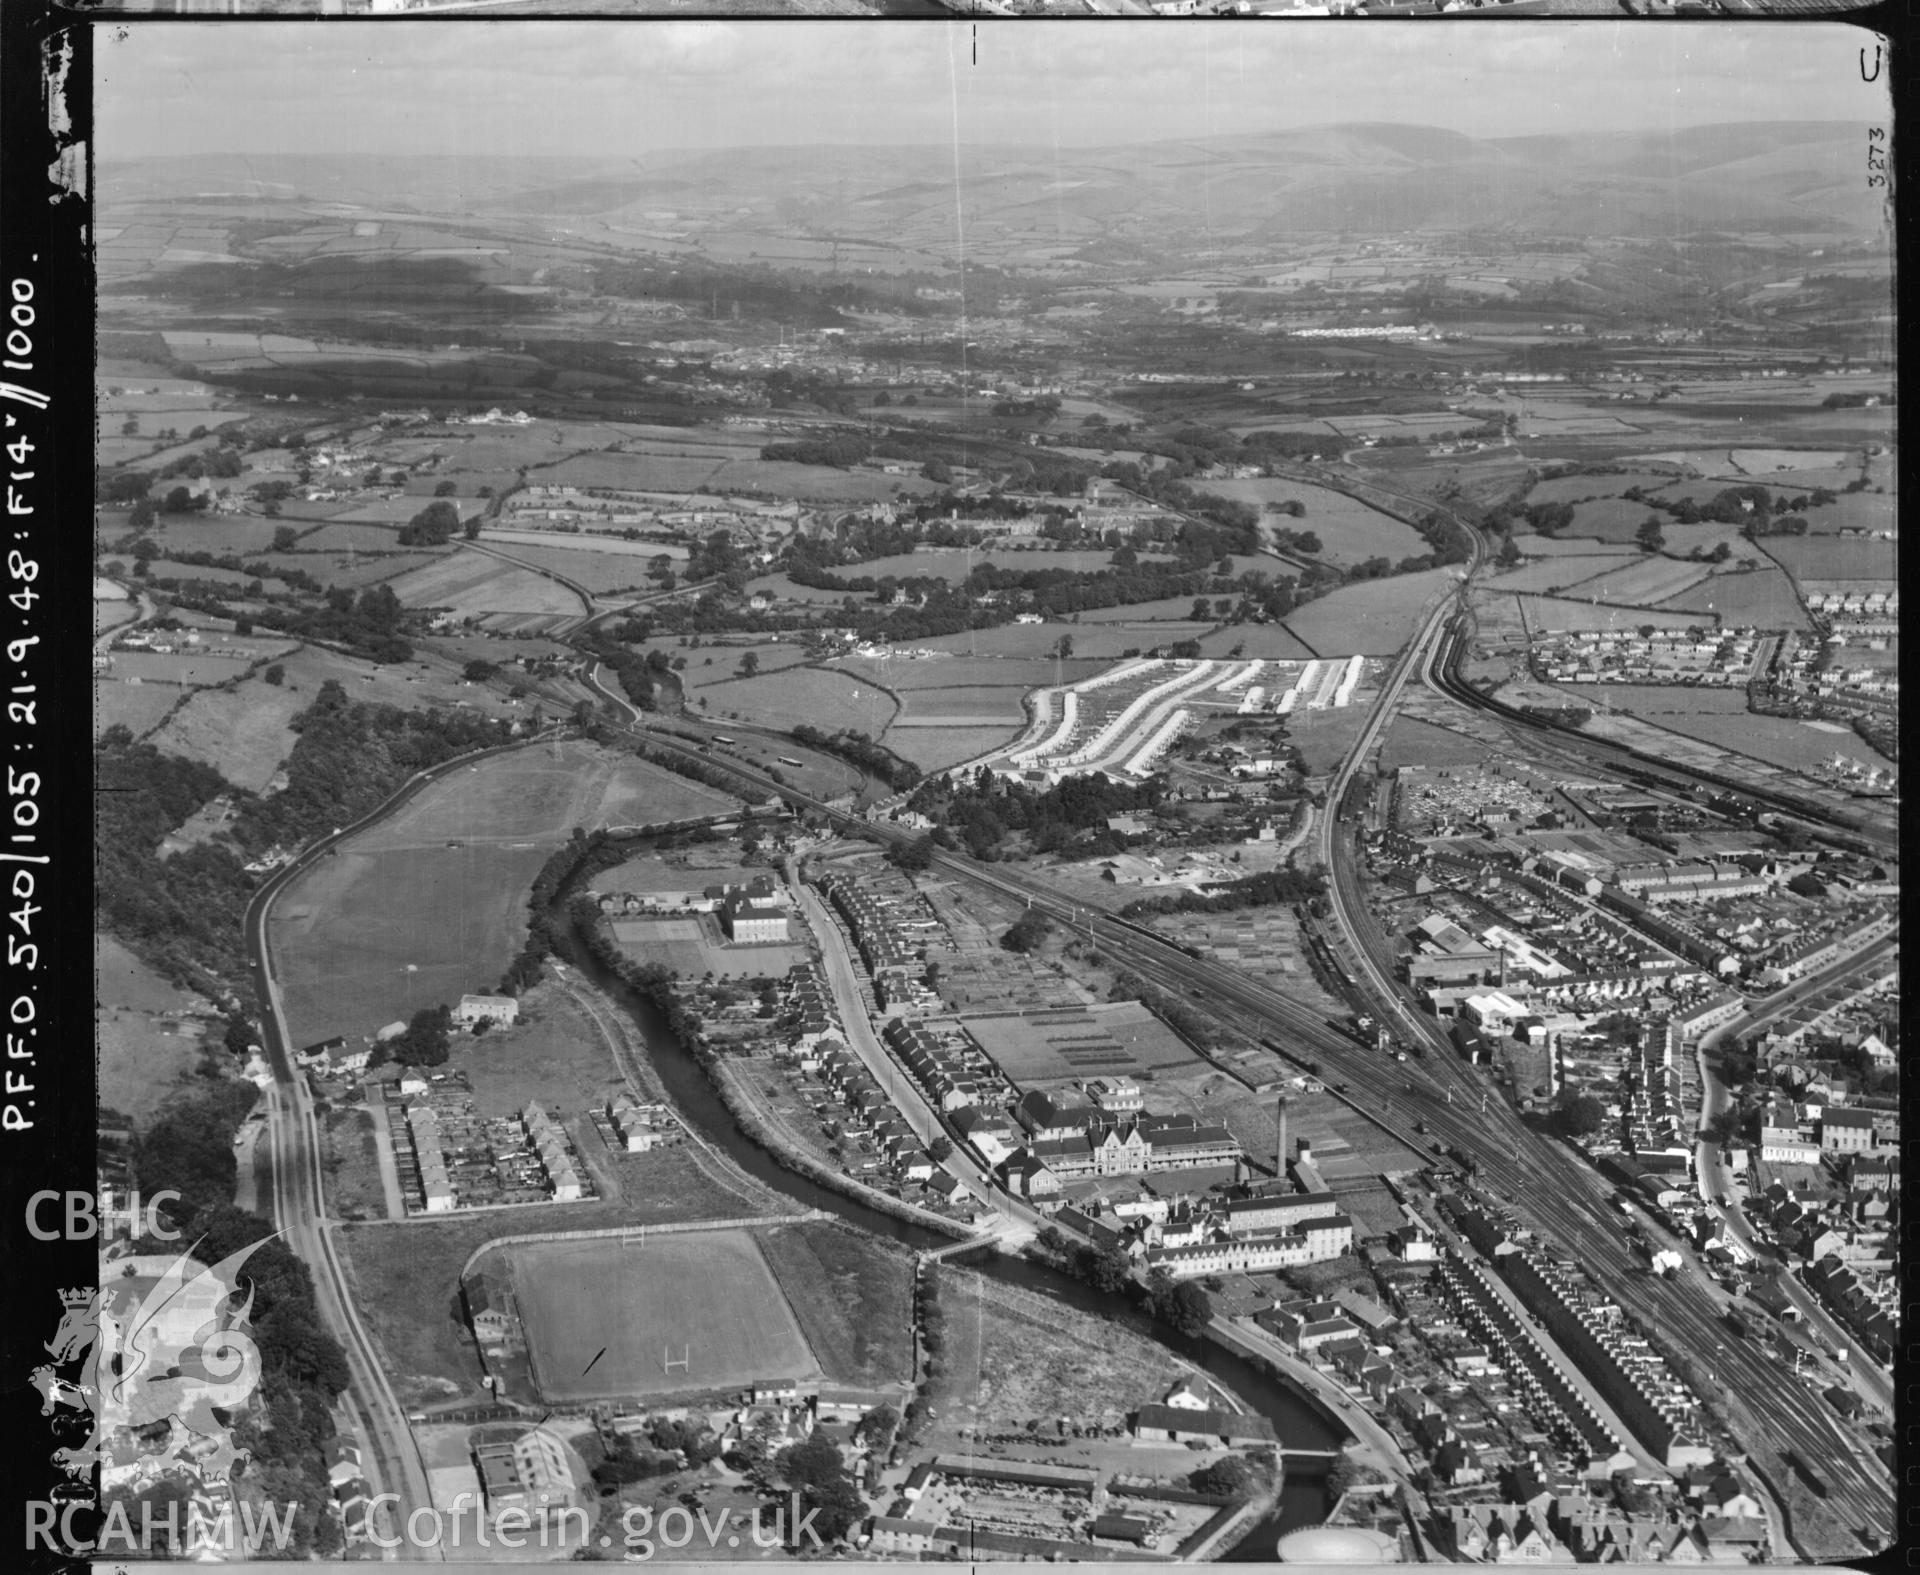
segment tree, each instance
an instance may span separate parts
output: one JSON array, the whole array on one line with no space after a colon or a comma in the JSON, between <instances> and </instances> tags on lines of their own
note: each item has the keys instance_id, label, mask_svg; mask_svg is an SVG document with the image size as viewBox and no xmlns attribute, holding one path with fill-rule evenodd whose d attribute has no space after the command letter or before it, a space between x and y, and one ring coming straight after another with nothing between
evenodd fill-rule
<instances>
[{"instance_id":1,"label":"tree","mask_svg":"<svg viewBox=\"0 0 1920 1575\"><path fill-rule=\"evenodd\" d=\"M825 1437L817 1433L783 1450L777 1458L781 1477L798 1492L804 1509L816 1512L811 1522L823 1541L829 1543L841 1540L868 1511L846 1469L838 1448Z\"/></svg>"},{"instance_id":2,"label":"tree","mask_svg":"<svg viewBox=\"0 0 1920 1575\"><path fill-rule=\"evenodd\" d=\"M739 676L743 678L751 678L757 674L759 666L759 659L756 652L748 651L740 658L737 669Z\"/></svg>"},{"instance_id":3,"label":"tree","mask_svg":"<svg viewBox=\"0 0 1920 1575\"><path fill-rule=\"evenodd\" d=\"M399 544L436 546L445 544L461 525L459 513L453 504L441 499L436 500L414 515L399 533Z\"/></svg>"},{"instance_id":4,"label":"tree","mask_svg":"<svg viewBox=\"0 0 1920 1575\"><path fill-rule=\"evenodd\" d=\"M284 682L285 674L284 666L279 663L273 663L266 668L262 675L265 682L277 686Z\"/></svg>"},{"instance_id":5,"label":"tree","mask_svg":"<svg viewBox=\"0 0 1920 1575\"><path fill-rule=\"evenodd\" d=\"M1197 1335L1208 1326L1212 1316L1211 1302L1203 1288L1188 1280L1177 1285L1159 1315L1179 1332L1189 1336Z\"/></svg>"},{"instance_id":6,"label":"tree","mask_svg":"<svg viewBox=\"0 0 1920 1575\"><path fill-rule=\"evenodd\" d=\"M198 498L184 486L175 486L167 495L162 506L164 513L188 513L205 507L204 500Z\"/></svg>"},{"instance_id":7,"label":"tree","mask_svg":"<svg viewBox=\"0 0 1920 1575\"><path fill-rule=\"evenodd\" d=\"M457 484L450 479L438 482L433 491L433 496L437 498L452 497L458 492Z\"/></svg>"},{"instance_id":8,"label":"tree","mask_svg":"<svg viewBox=\"0 0 1920 1575\"><path fill-rule=\"evenodd\" d=\"M1053 928L1052 921L1042 912L1029 908L1001 937L1000 944L1003 949L1020 954L1028 953L1036 949Z\"/></svg>"},{"instance_id":9,"label":"tree","mask_svg":"<svg viewBox=\"0 0 1920 1575\"><path fill-rule=\"evenodd\" d=\"M443 1064L448 1058L450 1045L451 1009L444 1004L416 1011L405 1030L388 1043L394 1060L404 1065L427 1066Z\"/></svg>"},{"instance_id":10,"label":"tree","mask_svg":"<svg viewBox=\"0 0 1920 1575\"><path fill-rule=\"evenodd\" d=\"M498 676L501 670L497 665L484 659L474 659L467 662L462 669L463 678L471 682L485 682Z\"/></svg>"},{"instance_id":11,"label":"tree","mask_svg":"<svg viewBox=\"0 0 1920 1575\"><path fill-rule=\"evenodd\" d=\"M1227 1455L1195 1471L1189 1478L1190 1485L1198 1492L1233 1497L1246 1489L1253 1479L1252 1469L1242 1457Z\"/></svg>"},{"instance_id":12,"label":"tree","mask_svg":"<svg viewBox=\"0 0 1920 1575\"><path fill-rule=\"evenodd\" d=\"M463 529L463 536L465 540L471 541L479 539L484 516L476 514L465 522Z\"/></svg>"},{"instance_id":13,"label":"tree","mask_svg":"<svg viewBox=\"0 0 1920 1575\"><path fill-rule=\"evenodd\" d=\"M280 526L273 532L271 550L278 553L290 552L296 546L298 539L298 532L291 526Z\"/></svg>"},{"instance_id":14,"label":"tree","mask_svg":"<svg viewBox=\"0 0 1920 1575\"><path fill-rule=\"evenodd\" d=\"M1074 648L1074 642L1071 634L1063 634L1059 639L1056 645L1056 656L1063 661L1072 658Z\"/></svg>"},{"instance_id":15,"label":"tree","mask_svg":"<svg viewBox=\"0 0 1920 1575\"><path fill-rule=\"evenodd\" d=\"M924 463L922 473L925 478L940 485L950 485L953 479L952 472L946 463L937 459L930 459Z\"/></svg>"},{"instance_id":16,"label":"tree","mask_svg":"<svg viewBox=\"0 0 1920 1575\"><path fill-rule=\"evenodd\" d=\"M157 516L157 510L153 501L150 497L143 495L135 501L129 516L129 526L137 532L151 528Z\"/></svg>"},{"instance_id":17,"label":"tree","mask_svg":"<svg viewBox=\"0 0 1920 1575\"><path fill-rule=\"evenodd\" d=\"M1082 1249L1088 1253L1085 1265L1085 1277L1096 1290L1111 1293L1119 1290L1127 1284L1130 1277L1131 1264L1124 1251L1119 1246L1109 1246L1102 1249Z\"/></svg>"},{"instance_id":18,"label":"tree","mask_svg":"<svg viewBox=\"0 0 1920 1575\"><path fill-rule=\"evenodd\" d=\"M910 841L893 844L887 851L886 857L897 867L907 872L921 872L931 867L936 845L931 833Z\"/></svg>"},{"instance_id":19,"label":"tree","mask_svg":"<svg viewBox=\"0 0 1920 1575\"><path fill-rule=\"evenodd\" d=\"M1554 1109L1555 1127L1565 1136L1575 1138L1591 1136L1600 1130L1605 1118L1605 1108L1594 1095L1578 1092L1568 1087L1562 1090Z\"/></svg>"},{"instance_id":20,"label":"tree","mask_svg":"<svg viewBox=\"0 0 1920 1575\"><path fill-rule=\"evenodd\" d=\"M951 1139L943 1133L936 1136L929 1145L928 1153L935 1163L943 1163L954 1153L954 1145Z\"/></svg>"}]
</instances>

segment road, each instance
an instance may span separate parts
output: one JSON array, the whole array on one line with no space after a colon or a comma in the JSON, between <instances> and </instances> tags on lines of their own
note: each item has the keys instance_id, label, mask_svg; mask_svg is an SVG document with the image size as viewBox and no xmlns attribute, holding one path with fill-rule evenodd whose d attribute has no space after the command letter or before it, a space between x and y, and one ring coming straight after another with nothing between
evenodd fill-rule
<instances>
[{"instance_id":1,"label":"road","mask_svg":"<svg viewBox=\"0 0 1920 1575\"><path fill-rule=\"evenodd\" d=\"M1232 965L1188 956L1151 931L1112 916L1087 914L1035 876L1005 865L985 866L942 849L933 858L941 874L999 892L1091 935L1103 952L1177 997L1204 999L1214 1016L1258 1038L1281 1036L1294 1059L1316 1058L1342 1098L1417 1152L1429 1145L1408 1129L1417 1112L1440 1142L1474 1159L1483 1185L1515 1202L1517 1214L1543 1238L1568 1247L1605 1291L1641 1324L1694 1365L1696 1387L1736 1408L1740 1434L1753 1449L1785 1446L1826 1472L1831 1484L1829 1503L1847 1524L1888 1536L1895 1522L1891 1478L1882 1463L1860 1454L1825 1402L1785 1376L1778 1364L1730 1332L1709 1289L1691 1276L1671 1281L1651 1277L1624 1237L1621 1218L1605 1202L1609 1188L1583 1158L1529 1126L1503 1100L1494 1098L1423 1017L1421 1041L1435 1045L1424 1061L1399 1064L1358 1045L1315 1012ZM827 816L859 835L890 841L910 838L892 827L859 825L820 802L729 765L742 780ZM698 759L696 752L654 732L645 741ZM1436 645L1419 662L1424 673L1444 659ZM642 721L632 708L616 700L621 712ZM1371 724L1362 742L1378 735Z\"/></svg>"},{"instance_id":2,"label":"road","mask_svg":"<svg viewBox=\"0 0 1920 1575\"><path fill-rule=\"evenodd\" d=\"M345 1352L351 1384L343 1398L374 1492L398 1495L385 1534L394 1536L414 1509L433 1505L426 1470L409 1427L406 1410L390 1386L372 1340L360 1318L332 1236L333 1222L327 1219L321 1165L323 1149L310 1090L292 1060L293 1047L266 929L273 904L286 887L346 837L386 817L436 777L470 766L479 756L469 753L413 777L400 791L367 815L315 842L259 888L245 913L244 933L261 1005L264 1046L276 1080L268 1090L264 1136L268 1149L273 1221L311 1272L321 1316ZM407 1537L400 1553L412 1558L445 1558L443 1548Z\"/></svg>"},{"instance_id":3,"label":"road","mask_svg":"<svg viewBox=\"0 0 1920 1575\"><path fill-rule=\"evenodd\" d=\"M135 617L130 621L119 622L94 637L92 644L93 653L106 653L114 642L152 618L156 611L154 603L143 591L134 590L131 598L134 605Z\"/></svg>"},{"instance_id":4,"label":"road","mask_svg":"<svg viewBox=\"0 0 1920 1575\"><path fill-rule=\"evenodd\" d=\"M1703 1035L1696 1048L1700 1068L1703 1122L1712 1119L1727 1103L1727 1091L1714 1072L1715 1053L1722 1044L1743 1039L1811 999L1897 955L1899 940L1897 932L1809 977L1751 1004L1744 1015ZM1778 1285L1800 1313L1804 1322L1827 1346L1847 1349L1846 1370L1856 1392L1869 1403L1891 1414L1895 1405L1892 1374L1873 1362L1800 1280L1794 1264L1788 1262ZM1717 1143L1702 1135L1697 1143L1696 1170L1702 1197L1717 1210L1725 1231L1737 1239L1756 1262L1781 1261L1781 1255L1758 1241L1740 1203L1740 1191Z\"/></svg>"},{"instance_id":5,"label":"road","mask_svg":"<svg viewBox=\"0 0 1920 1575\"><path fill-rule=\"evenodd\" d=\"M814 934L820 939L823 964L849 1046L878 1081L921 1142L930 1147L936 1138L948 1135L925 1092L889 1051L875 1031L866 1004L866 991L856 973L847 943L815 889L800 885L801 900ZM997 1212L998 1222L984 1232L1011 1248L1030 1240L1045 1222L1036 1212L996 1187L991 1176L965 1147L955 1143L943 1166Z\"/></svg>"}]
</instances>

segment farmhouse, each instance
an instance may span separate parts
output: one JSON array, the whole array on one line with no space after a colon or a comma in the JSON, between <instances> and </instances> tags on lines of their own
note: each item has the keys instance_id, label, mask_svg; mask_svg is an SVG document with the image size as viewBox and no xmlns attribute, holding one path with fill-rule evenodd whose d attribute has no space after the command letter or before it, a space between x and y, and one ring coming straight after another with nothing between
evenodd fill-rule
<instances>
[{"instance_id":1,"label":"farmhouse","mask_svg":"<svg viewBox=\"0 0 1920 1575\"><path fill-rule=\"evenodd\" d=\"M454 1025L470 1030L483 1020L495 1026L510 1025L517 1021L518 1003L512 996L463 995L451 1014Z\"/></svg>"}]
</instances>

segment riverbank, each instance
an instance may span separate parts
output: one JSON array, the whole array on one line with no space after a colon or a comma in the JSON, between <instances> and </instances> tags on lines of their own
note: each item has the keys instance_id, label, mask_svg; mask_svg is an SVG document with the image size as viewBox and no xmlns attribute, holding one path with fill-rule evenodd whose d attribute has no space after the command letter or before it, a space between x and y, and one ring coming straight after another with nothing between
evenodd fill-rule
<instances>
[{"instance_id":1,"label":"riverbank","mask_svg":"<svg viewBox=\"0 0 1920 1575\"><path fill-rule=\"evenodd\" d=\"M856 1181L804 1150L762 1106L744 1070L717 1056L703 1063L721 1101L744 1136L767 1152L778 1164L820 1185L861 1202L864 1206L916 1226L942 1233L964 1242L977 1234L970 1225L929 1212Z\"/></svg>"}]
</instances>

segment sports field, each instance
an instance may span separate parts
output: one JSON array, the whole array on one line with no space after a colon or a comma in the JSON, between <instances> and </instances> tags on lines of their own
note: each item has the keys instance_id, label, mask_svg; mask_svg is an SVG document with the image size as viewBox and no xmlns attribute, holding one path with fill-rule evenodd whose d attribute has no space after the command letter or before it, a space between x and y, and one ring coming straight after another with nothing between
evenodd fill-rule
<instances>
[{"instance_id":1,"label":"sports field","mask_svg":"<svg viewBox=\"0 0 1920 1575\"><path fill-rule=\"evenodd\" d=\"M609 1238L518 1246L510 1251L512 1279L527 1334L534 1382L543 1399L552 1402L746 1388L756 1379L817 1377L819 1365L758 1245L746 1231L721 1230L680 1235L649 1235L640 1246L624 1246Z\"/></svg>"}]
</instances>

